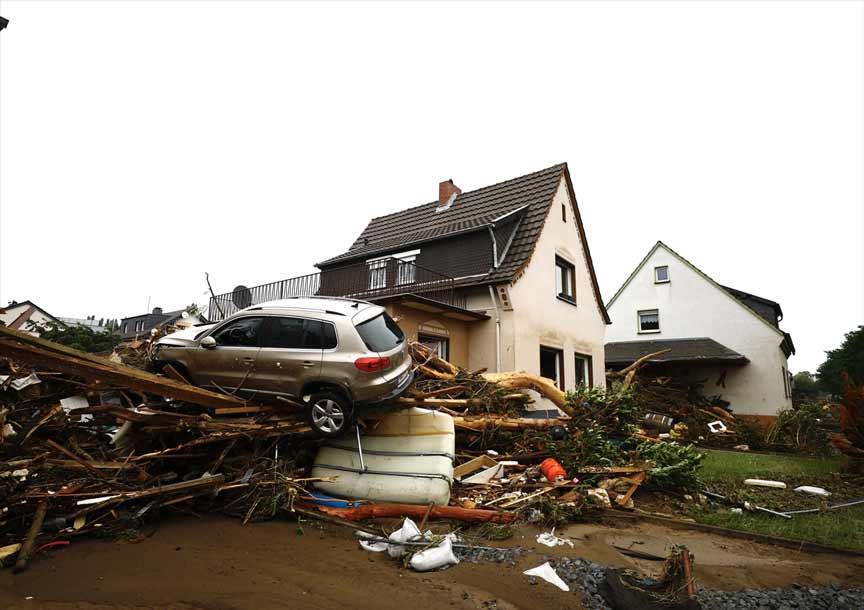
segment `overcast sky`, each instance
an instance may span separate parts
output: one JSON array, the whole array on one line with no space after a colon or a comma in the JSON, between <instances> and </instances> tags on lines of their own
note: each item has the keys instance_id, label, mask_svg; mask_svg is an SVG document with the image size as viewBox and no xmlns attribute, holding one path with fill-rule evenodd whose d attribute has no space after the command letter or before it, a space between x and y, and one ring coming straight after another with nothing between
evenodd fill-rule
<instances>
[{"instance_id":1,"label":"overcast sky","mask_svg":"<svg viewBox=\"0 0 864 610\"><path fill-rule=\"evenodd\" d=\"M0 35L0 302L31 299L55 316L121 317L144 313L148 303L172 310L206 299L205 270L218 293L311 272L315 263L346 250L371 217L437 199L437 183L449 177L465 191L568 161L604 298L609 298L659 238L719 282L781 302L799 353L789 361L792 371L814 369L847 332L864 322L864 5L860 2L605 3L423 3L39 2L2 1L0 14L12 21Z\"/></svg>"}]
</instances>

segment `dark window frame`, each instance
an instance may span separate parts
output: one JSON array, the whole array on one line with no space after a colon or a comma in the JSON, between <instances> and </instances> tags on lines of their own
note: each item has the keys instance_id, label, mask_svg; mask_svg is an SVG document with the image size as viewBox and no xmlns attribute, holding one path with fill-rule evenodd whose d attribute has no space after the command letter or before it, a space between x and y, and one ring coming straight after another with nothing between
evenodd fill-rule
<instances>
[{"instance_id":1,"label":"dark window frame","mask_svg":"<svg viewBox=\"0 0 864 610\"><path fill-rule=\"evenodd\" d=\"M338 349L338 334L334 324L330 321L300 316L282 315L271 315L265 317L260 335L259 346L263 349L270 349L288 351L333 351ZM273 345L269 345L274 339L274 334L279 319L299 320L303 322L302 331L302 347L292 347ZM314 324L320 325L321 343L318 347L309 345L310 326ZM332 330L332 335L335 342L332 346L326 347L325 340L327 334L324 329L329 326Z\"/></svg>"},{"instance_id":2,"label":"dark window frame","mask_svg":"<svg viewBox=\"0 0 864 610\"><path fill-rule=\"evenodd\" d=\"M562 216L562 220L565 224L567 221L566 204L562 202L561 206Z\"/></svg>"},{"instance_id":3,"label":"dark window frame","mask_svg":"<svg viewBox=\"0 0 864 610\"><path fill-rule=\"evenodd\" d=\"M579 385L579 379L580 375L576 372L580 362L584 363L583 368L583 376L587 377L583 381L586 385L586 387L590 388L594 386L593 373L593 360L591 355L577 352L574 352L574 380L577 386Z\"/></svg>"},{"instance_id":4,"label":"dark window frame","mask_svg":"<svg viewBox=\"0 0 864 610\"><path fill-rule=\"evenodd\" d=\"M555 259L556 284L555 287L556 293L556 297L569 303L576 305L576 294L575 265L569 261L556 254ZM559 283L563 289L569 287L569 293L559 290Z\"/></svg>"},{"instance_id":5,"label":"dark window frame","mask_svg":"<svg viewBox=\"0 0 864 610\"><path fill-rule=\"evenodd\" d=\"M545 352L554 354L556 358L556 367L558 374L558 379L554 379L556 385L560 390L564 391L566 382L565 378L564 359L564 350L559 348L552 347L541 344L539 349L540 365L540 375L543 376L543 365L542 367L543 353Z\"/></svg>"}]
</instances>

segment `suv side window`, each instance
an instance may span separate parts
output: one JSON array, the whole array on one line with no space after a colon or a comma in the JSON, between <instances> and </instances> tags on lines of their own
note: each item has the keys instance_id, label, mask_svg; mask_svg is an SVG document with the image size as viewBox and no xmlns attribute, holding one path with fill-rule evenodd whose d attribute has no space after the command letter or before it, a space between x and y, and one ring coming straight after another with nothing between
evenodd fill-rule
<instances>
[{"instance_id":1,"label":"suv side window","mask_svg":"<svg viewBox=\"0 0 864 610\"><path fill-rule=\"evenodd\" d=\"M225 326L212 335L219 346L238 347L258 347L261 324L263 319L260 317L248 317L239 319Z\"/></svg>"},{"instance_id":2,"label":"suv side window","mask_svg":"<svg viewBox=\"0 0 864 610\"><path fill-rule=\"evenodd\" d=\"M336 334L332 323L315 320L277 316L272 316L270 320L269 330L261 347L291 349L304 349L308 350L329 349L336 347Z\"/></svg>"}]
</instances>

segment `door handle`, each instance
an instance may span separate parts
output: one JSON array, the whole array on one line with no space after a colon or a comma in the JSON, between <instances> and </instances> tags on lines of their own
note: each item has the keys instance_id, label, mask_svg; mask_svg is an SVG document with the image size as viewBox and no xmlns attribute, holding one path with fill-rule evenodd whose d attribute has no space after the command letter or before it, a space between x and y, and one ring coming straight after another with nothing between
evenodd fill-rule
<instances>
[{"instance_id":1,"label":"door handle","mask_svg":"<svg viewBox=\"0 0 864 610\"><path fill-rule=\"evenodd\" d=\"M250 365L254 363L255 359L250 357L246 357L241 359L241 362L246 365Z\"/></svg>"},{"instance_id":2,"label":"door handle","mask_svg":"<svg viewBox=\"0 0 864 610\"><path fill-rule=\"evenodd\" d=\"M307 361L303 361L303 366L306 368L310 368L316 366L316 364L315 362L306 360Z\"/></svg>"}]
</instances>

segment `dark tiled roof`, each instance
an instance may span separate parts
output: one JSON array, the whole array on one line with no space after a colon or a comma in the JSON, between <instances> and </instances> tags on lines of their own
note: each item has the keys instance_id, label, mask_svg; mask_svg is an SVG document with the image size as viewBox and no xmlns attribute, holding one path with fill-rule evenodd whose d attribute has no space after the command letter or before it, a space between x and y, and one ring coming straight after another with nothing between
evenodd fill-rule
<instances>
[{"instance_id":1,"label":"dark tiled roof","mask_svg":"<svg viewBox=\"0 0 864 610\"><path fill-rule=\"evenodd\" d=\"M475 284L510 281L529 261L548 214L553 197L563 176L574 206L574 212L587 260L598 307L606 323L610 323L600 292L584 229L575 200L566 162L529 174L458 195L449 209L435 213L440 203L435 201L372 219L347 252L318 263L319 268L364 257L410 249L424 242L473 231L483 230L496 219L518 210L521 217L514 234L507 235L509 246L498 268L471 281ZM507 244L499 244L499 248L504 249Z\"/></svg>"},{"instance_id":2,"label":"dark tiled roof","mask_svg":"<svg viewBox=\"0 0 864 610\"><path fill-rule=\"evenodd\" d=\"M717 363L745 363L749 360L744 356L710 338L697 338L635 341L606 343L605 348L605 360L607 366L628 365L646 355L666 349L672 350L648 361L650 362L661 363L686 362Z\"/></svg>"},{"instance_id":3,"label":"dark tiled roof","mask_svg":"<svg viewBox=\"0 0 864 610\"><path fill-rule=\"evenodd\" d=\"M528 205L519 236L514 240L504 264L510 269L519 268L530 252L542 226L551 200L558 186L565 164L559 164L543 170L458 195L449 209L435 213L440 204L436 201L372 219L347 252L318 264L327 265L402 247L408 247L421 242L469 231L483 229L495 219ZM497 273L505 273L502 266Z\"/></svg>"},{"instance_id":4,"label":"dark tiled roof","mask_svg":"<svg viewBox=\"0 0 864 610\"><path fill-rule=\"evenodd\" d=\"M761 317L774 326L778 327L778 318L782 318L782 310L780 304L772 300L726 286L720 286L726 291L734 297L755 311Z\"/></svg>"}]
</instances>

